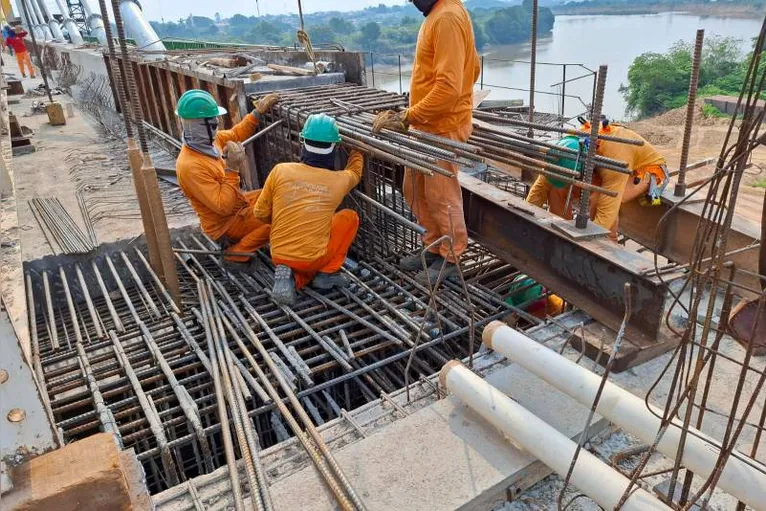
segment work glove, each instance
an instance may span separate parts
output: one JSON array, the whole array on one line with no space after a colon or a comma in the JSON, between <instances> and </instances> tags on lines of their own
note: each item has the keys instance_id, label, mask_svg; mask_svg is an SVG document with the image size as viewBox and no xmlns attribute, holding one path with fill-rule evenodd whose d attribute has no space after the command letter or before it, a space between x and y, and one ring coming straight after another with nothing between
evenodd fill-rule
<instances>
[{"instance_id":1,"label":"work glove","mask_svg":"<svg viewBox=\"0 0 766 511\"><path fill-rule=\"evenodd\" d=\"M246 155L244 147L240 142L228 141L223 152L223 157L227 163L227 170L238 172L244 167L245 163Z\"/></svg>"},{"instance_id":2,"label":"work glove","mask_svg":"<svg viewBox=\"0 0 766 511\"><path fill-rule=\"evenodd\" d=\"M262 115L268 111L280 100L280 96L275 93L270 93L265 96L257 101L253 99L253 105L256 111L260 115Z\"/></svg>"},{"instance_id":3,"label":"work glove","mask_svg":"<svg viewBox=\"0 0 766 511\"><path fill-rule=\"evenodd\" d=\"M387 110L377 114L373 122L372 133L378 133L384 129L388 129L402 133L406 133L409 128L408 110L398 111Z\"/></svg>"}]
</instances>

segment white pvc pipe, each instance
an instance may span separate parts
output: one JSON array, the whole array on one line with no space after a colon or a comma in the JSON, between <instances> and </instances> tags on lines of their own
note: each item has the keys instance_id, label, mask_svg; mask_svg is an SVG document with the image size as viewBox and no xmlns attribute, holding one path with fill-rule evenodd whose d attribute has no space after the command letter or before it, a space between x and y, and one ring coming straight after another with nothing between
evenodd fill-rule
<instances>
[{"instance_id":1,"label":"white pvc pipe","mask_svg":"<svg viewBox=\"0 0 766 511\"><path fill-rule=\"evenodd\" d=\"M62 0L56 0L56 3L63 17L63 23L69 35L71 43L74 45L82 45L84 42L80 33L79 29L74 21L70 16Z\"/></svg>"},{"instance_id":2,"label":"white pvc pipe","mask_svg":"<svg viewBox=\"0 0 766 511\"><path fill-rule=\"evenodd\" d=\"M601 381L601 377L569 360L501 322L495 320L486 327L482 335L485 346L500 353L584 405L591 407ZM604 387L596 411L624 430L648 444L653 444L660 428L661 420L647 410L644 400L608 381ZM766 511L766 466L734 450L733 455L729 457L718 481L717 487L759 511ZM711 475L720 451L711 438L692 427L687 435L681 462L684 467L697 474L706 478ZM679 427L668 426L656 449L670 459L675 459L680 441L682 423L676 419L672 422ZM662 417L662 411L652 406L654 412Z\"/></svg>"},{"instance_id":3,"label":"white pvc pipe","mask_svg":"<svg viewBox=\"0 0 766 511\"><path fill-rule=\"evenodd\" d=\"M90 35L96 37L101 45L107 47L107 39L103 21L101 14L93 10L90 5L88 0L81 0L81 4L87 17L87 23L90 30Z\"/></svg>"},{"instance_id":4,"label":"white pvc pipe","mask_svg":"<svg viewBox=\"0 0 766 511\"><path fill-rule=\"evenodd\" d=\"M119 7L127 37L135 40L137 49L148 51L166 51L166 48L158 35L151 25L146 21L141 8L138 3L132 0L121 0Z\"/></svg>"},{"instance_id":5,"label":"white pvc pipe","mask_svg":"<svg viewBox=\"0 0 766 511\"><path fill-rule=\"evenodd\" d=\"M52 15L45 1L46 0L37 0L40 7L45 16L48 20L48 25L51 32L54 40L61 43L66 42L58 22Z\"/></svg>"},{"instance_id":6,"label":"white pvc pipe","mask_svg":"<svg viewBox=\"0 0 766 511\"><path fill-rule=\"evenodd\" d=\"M33 11L38 21L38 25L43 32L45 41L52 41L53 37L49 27L47 25L40 9L40 7L36 0L29 0Z\"/></svg>"},{"instance_id":7,"label":"white pvc pipe","mask_svg":"<svg viewBox=\"0 0 766 511\"><path fill-rule=\"evenodd\" d=\"M498 390L457 361L450 361L441 369L440 378L442 385L465 404L546 465L562 476L568 472L577 444L566 436ZM629 484L629 479L607 465L586 450L581 449L569 482L605 509L615 509ZM671 510L671 509L648 492L638 487L626 500L620 510L625 511Z\"/></svg>"}]
</instances>

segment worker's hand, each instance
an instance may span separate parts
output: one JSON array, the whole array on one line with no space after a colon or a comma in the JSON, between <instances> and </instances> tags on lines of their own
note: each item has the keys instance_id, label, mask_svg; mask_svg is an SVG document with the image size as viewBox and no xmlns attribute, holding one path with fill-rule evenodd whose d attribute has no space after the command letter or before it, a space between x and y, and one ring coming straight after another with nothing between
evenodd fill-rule
<instances>
[{"instance_id":1,"label":"worker's hand","mask_svg":"<svg viewBox=\"0 0 766 511\"><path fill-rule=\"evenodd\" d=\"M409 129L408 110L396 112L391 110L387 110L378 114L373 121L372 133L378 133L384 129L388 129L402 133L406 133Z\"/></svg>"},{"instance_id":2,"label":"worker's hand","mask_svg":"<svg viewBox=\"0 0 766 511\"><path fill-rule=\"evenodd\" d=\"M227 162L227 168L233 171L240 172L244 166L246 157L244 146L240 143L232 141L228 141L223 152L223 157Z\"/></svg>"},{"instance_id":3,"label":"worker's hand","mask_svg":"<svg viewBox=\"0 0 766 511\"><path fill-rule=\"evenodd\" d=\"M258 114L262 115L268 111L280 100L280 96L275 93L270 93L265 96L257 101L253 100L253 104Z\"/></svg>"}]
</instances>

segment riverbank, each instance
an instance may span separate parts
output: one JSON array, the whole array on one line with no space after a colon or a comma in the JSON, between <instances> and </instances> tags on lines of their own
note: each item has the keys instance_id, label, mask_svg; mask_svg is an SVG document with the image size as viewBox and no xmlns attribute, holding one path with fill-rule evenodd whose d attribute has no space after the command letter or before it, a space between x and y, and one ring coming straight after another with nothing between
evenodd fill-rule
<instances>
[{"instance_id":1,"label":"riverbank","mask_svg":"<svg viewBox=\"0 0 766 511\"><path fill-rule=\"evenodd\" d=\"M766 14L766 10L757 6L740 4L697 4L691 3L680 6L676 4L641 4L633 5L623 2L611 4L600 3L596 5L587 5L591 2L585 2L580 4L551 7L554 15L638 15L668 13L689 14L701 16L713 16L725 18L760 19Z\"/></svg>"}]
</instances>

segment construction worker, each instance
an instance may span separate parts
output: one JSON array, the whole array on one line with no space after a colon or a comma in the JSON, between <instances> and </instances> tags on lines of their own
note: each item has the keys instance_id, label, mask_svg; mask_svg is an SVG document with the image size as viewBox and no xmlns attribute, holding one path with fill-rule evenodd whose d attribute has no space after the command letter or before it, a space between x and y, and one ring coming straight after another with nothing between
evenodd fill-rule
<instances>
[{"instance_id":1,"label":"construction worker","mask_svg":"<svg viewBox=\"0 0 766 511\"><path fill-rule=\"evenodd\" d=\"M639 140L643 141L643 145L639 146L598 139L597 154L609 158L627 163L631 174L622 173L598 167L594 168L593 184L618 193L615 198L595 192L591 192L589 213L591 220L609 231L609 238L613 241L617 241L619 211L622 204L638 199L644 204L649 206L659 204L660 197L669 180L664 157L648 142L637 133L622 125L611 123L604 118L598 133L626 139ZM559 182L554 178L539 175L531 188L526 201L541 207L547 203L550 212L567 219L571 219L573 206L579 205L581 189ZM573 162L568 158L561 158L558 164L574 168L566 161ZM582 125L581 131L590 131L590 124L586 122ZM576 137L564 137L560 143L565 141ZM563 143L572 148L577 146Z\"/></svg>"},{"instance_id":2,"label":"construction worker","mask_svg":"<svg viewBox=\"0 0 766 511\"><path fill-rule=\"evenodd\" d=\"M13 47L7 44L6 41L9 37L11 37L14 31L10 25L4 25L2 32L2 41L3 49L7 48L10 55L13 57L14 53Z\"/></svg>"},{"instance_id":3,"label":"construction worker","mask_svg":"<svg viewBox=\"0 0 766 511\"><path fill-rule=\"evenodd\" d=\"M289 305L295 302L296 291L311 283L312 287L323 290L346 286L349 282L339 272L358 230L359 218L355 211L348 209L336 211L346 195L361 181L364 159L358 151L351 151L345 170L335 172L335 156L341 139L335 119L324 114L315 114L308 117L301 132L302 152L300 163L280 163L273 168L255 205L254 214L264 222L271 222L270 244L272 261L276 265L272 297L277 303Z\"/></svg>"},{"instance_id":4,"label":"construction worker","mask_svg":"<svg viewBox=\"0 0 766 511\"><path fill-rule=\"evenodd\" d=\"M413 4L426 16L419 33L410 85L410 108L399 112L389 111L381 112L376 118L372 130L377 133L384 129L406 132L410 126L419 130L462 142L466 142L472 132L473 87L480 73L479 57L476 52L471 19L461 0L413 0ZM406 169L403 184L403 193L414 215L427 232L423 237L423 242L427 247L446 235L451 238L451 243L446 241L429 248L426 258L432 283L437 280L443 261L447 260L444 270L445 278L457 274L456 262L467 246L468 237L463 212L462 193L458 178L459 166L441 161L439 165L453 173L453 178L440 175L426 176L414 170ZM413 271L423 267L418 254L401 260L400 267L405 270ZM418 276L421 281L426 281L424 273Z\"/></svg>"},{"instance_id":5,"label":"construction worker","mask_svg":"<svg viewBox=\"0 0 766 511\"><path fill-rule=\"evenodd\" d=\"M176 115L181 118L183 130L182 136L183 146L176 163L179 186L189 199L200 220L201 227L204 233L224 246L227 252L243 254L253 253L269 240L269 225L256 218L252 212L261 190L241 191L240 171L246 166L246 155L241 142L253 135L263 115L280 99L278 95L270 94L261 99L250 114L230 130L218 130L218 117L227 113L226 109L220 107L210 93L200 90L189 90L182 95L177 104ZM233 267L249 261L248 255L227 255L224 260Z\"/></svg>"},{"instance_id":6,"label":"construction worker","mask_svg":"<svg viewBox=\"0 0 766 511\"><path fill-rule=\"evenodd\" d=\"M35 78L36 77L34 68L28 51L27 50L24 39L28 34L20 25L16 25L13 31L5 40L6 45L12 48L15 53L16 58L19 69L23 77L26 78L25 68L29 70L30 77Z\"/></svg>"}]
</instances>

